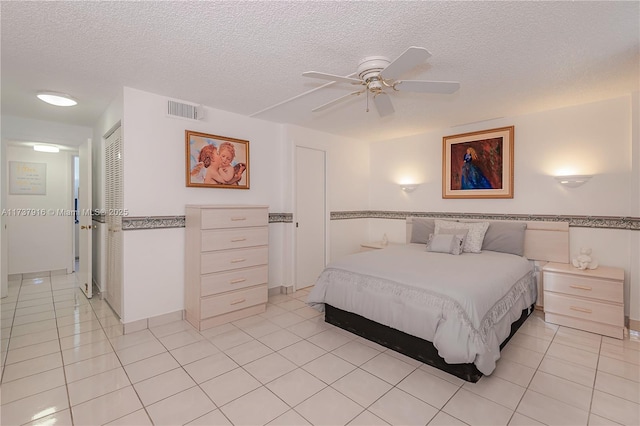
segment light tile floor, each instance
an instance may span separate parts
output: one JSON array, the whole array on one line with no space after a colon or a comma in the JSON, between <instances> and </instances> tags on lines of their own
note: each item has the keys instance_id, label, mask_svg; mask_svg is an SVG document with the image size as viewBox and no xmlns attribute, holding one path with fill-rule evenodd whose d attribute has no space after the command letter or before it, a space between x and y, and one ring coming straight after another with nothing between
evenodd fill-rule
<instances>
[{"instance_id":1,"label":"light tile floor","mask_svg":"<svg viewBox=\"0 0 640 426\"><path fill-rule=\"evenodd\" d=\"M323 317L303 303L308 291L271 297L266 313L200 332L181 320L123 336L118 321L106 303L97 296L88 301L78 289L73 275L11 281L8 298L2 299L2 348L1 425L183 425L389 425L587 425L640 424L640 340L636 337L622 341L545 323L538 312L530 317L503 351L496 371L473 385L324 323Z\"/></svg>"}]
</instances>

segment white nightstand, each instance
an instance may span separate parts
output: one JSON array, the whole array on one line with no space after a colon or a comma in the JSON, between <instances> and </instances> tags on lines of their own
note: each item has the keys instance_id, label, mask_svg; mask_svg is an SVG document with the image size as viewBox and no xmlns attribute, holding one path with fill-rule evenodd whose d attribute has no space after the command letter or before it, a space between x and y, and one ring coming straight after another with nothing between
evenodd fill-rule
<instances>
[{"instance_id":1,"label":"white nightstand","mask_svg":"<svg viewBox=\"0 0 640 426\"><path fill-rule=\"evenodd\" d=\"M601 266L593 270L580 270L569 264L550 262L543 267L544 308L546 322L553 323L621 339L624 337L624 270L620 268Z\"/></svg>"},{"instance_id":2,"label":"white nightstand","mask_svg":"<svg viewBox=\"0 0 640 426\"><path fill-rule=\"evenodd\" d=\"M381 241L377 241L375 242L362 243L360 244L361 250L359 251L367 251L374 250L383 249L394 243L387 243L385 246Z\"/></svg>"}]
</instances>

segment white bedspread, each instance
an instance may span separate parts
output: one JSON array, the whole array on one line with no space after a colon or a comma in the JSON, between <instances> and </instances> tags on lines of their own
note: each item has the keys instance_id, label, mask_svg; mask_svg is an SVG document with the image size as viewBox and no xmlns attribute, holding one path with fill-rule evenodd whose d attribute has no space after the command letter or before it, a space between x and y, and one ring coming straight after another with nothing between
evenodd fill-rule
<instances>
[{"instance_id":1,"label":"white bedspread","mask_svg":"<svg viewBox=\"0 0 640 426\"><path fill-rule=\"evenodd\" d=\"M464 253L458 256L427 252L423 244L408 244L354 254L330 263L321 274L307 300L308 304L322 311L325 303L346 311L355 313L379 323L432 342L447 363L474 363L482 374L491 374L499 357L499 344L510 334L510 324L521 316L521 311L535 302L537 294L532 262L523 257L498 252Z\"/></svg>"}]
</instances>

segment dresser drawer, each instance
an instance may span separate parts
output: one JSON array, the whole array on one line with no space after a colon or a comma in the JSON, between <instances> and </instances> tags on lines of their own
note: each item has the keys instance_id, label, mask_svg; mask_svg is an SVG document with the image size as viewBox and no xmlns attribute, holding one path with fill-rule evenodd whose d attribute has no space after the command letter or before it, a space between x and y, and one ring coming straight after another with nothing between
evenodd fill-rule
<instances>
[{"instance_id":1,"label":"dresser drawer","mask_svg":"<svg viewBox=\"0 0 640 426\"><path fill-rule=\"evenodd\" d=\"M205 296L237 290L244 288L268 283L268 269L267 265L250 268L245 268L226 272L209 274L201 276L201 296Z\"/></svg>"},{"instance_id":2,"label":"dresser drawer","mask_svg":"<svg viewBox=\"0 0 640 426\"><path fill-rule=\"evenodd\" d=\"M268 295L267 284L219 295L211 296L201 299L201 318L204 319L238 310L267 302L267 293Z\"/></svg>"},{"instance_id":3,"label":"dresser drawer","mask_svg":"<svg viewBox=\"0 0 640 426\"><path fill-rule=\"evenodd\" d=\"M255 209L233 208L227 209L204 209L201 213L201 228L204 229L230 228L241 227L264 226L268 226L268 215L265 209Z\"/></svg>"},{"instance_id":4,"label":"dresser drawer","mask_svg":"<svg viewBox=\"0 0 640 426\"><path fill-rule=\"evenodd\" d=\"M233 250L201 253L201 274L217 272L268 264L268 247L261 247Z\"/></svg>"},{"instance_id":5,"label":"dresser drawer","mask_svg":"<svg viewBox=\"0 0 640 426\"><path fill-rule=\"evenodd\" d=\"M623 303L623 286L621 282L605 280L598 278L591 278L582 276L558 274L551 272L544 272L544 290L572 295L576 295L585 297L618 303Z\"/></svg>"},{"instance_id":6,"label":"dresser drawer","mask_svg":"<svg viewBox=\"0 0 640 426\"><path fill-rule=\"evenodd\" d=\"M210 230L202 231L201 240L201 249L203 252L210 251L266 245L268 244L268 228L266 227L241 228Z\"/></svg>"},{"instance_id":7,"label":"dresser drawer","mask_svg":"<svg viewBox=\"0 0 640 426\"><path fill-rule=\"evenodd\" d=\"M545 312L578 318L622 327L624 324L624 312L622 304L614 304L601 302L575 297L567 296L545 291L544 296Z\"/></svg>"}]
</instances>

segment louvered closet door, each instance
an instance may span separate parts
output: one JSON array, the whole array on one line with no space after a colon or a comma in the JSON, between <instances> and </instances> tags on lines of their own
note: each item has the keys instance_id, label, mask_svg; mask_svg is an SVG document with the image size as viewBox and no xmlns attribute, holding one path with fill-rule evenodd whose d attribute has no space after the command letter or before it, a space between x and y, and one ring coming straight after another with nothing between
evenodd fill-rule
<instances>
[{"instance_id":1,"label":"louvered closet door","mask_svg":"<svg viewBox=\"0 0 640 426\"><path fill-rule=\"evenodd\" d=\"M117 213L123 209L123 180L121 128L117 128L106 140L105 167L105 199L105 208L107 228L107 281L105 298L117 315L122 317L123 294L122 264L123 260L123 254L122 215Z\"/></svg>"}]
</instances>

